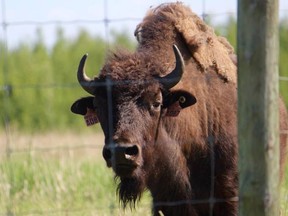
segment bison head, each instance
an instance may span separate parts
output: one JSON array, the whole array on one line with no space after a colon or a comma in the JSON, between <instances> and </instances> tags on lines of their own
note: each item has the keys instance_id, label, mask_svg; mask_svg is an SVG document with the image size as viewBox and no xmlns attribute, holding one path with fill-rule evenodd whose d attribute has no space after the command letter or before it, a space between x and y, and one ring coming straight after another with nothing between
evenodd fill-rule
<instances>
[{"instance_id":1,"label":"bison head","mask_svg":"<svg viewBox=\"0 0 288 216\"><path fill-rule=\"evenodd\" d=\"M171 90L181 79L184 71L184 61L178 48L174 44L173 49L176 60L176 65L173 71L162 77L159 75L168 73L161 66L156 63L155 59L151 59L150 55L143 53L126 54L122 53L115 54L105 65L101 71L99 77L91 79L85 74L84 67L87 55L84 55L80 62L77 75L80 85L93 97L88 97L77 100L71 107L73 113L84 115L94 113L100 123L105 135L105 144L103 150L103 155L108 167L112 167L116 175L121 181L119 188L120 192L120 197L124 203L127 201L135 200L139 191L146 187L145 182L145 177L149 166L153 166L154 157L159 157L155 146L159 140L168 136L162 123L163 118L170 116L176 117L181 110L196 103L195 97L190 93L184 90Z\"/></svg>"}]
</instances>

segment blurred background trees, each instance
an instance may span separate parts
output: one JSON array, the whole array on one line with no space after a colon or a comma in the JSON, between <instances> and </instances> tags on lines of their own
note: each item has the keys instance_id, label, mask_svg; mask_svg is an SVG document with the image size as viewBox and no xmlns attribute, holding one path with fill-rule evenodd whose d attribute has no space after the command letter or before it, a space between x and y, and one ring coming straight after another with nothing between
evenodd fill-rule
<instances>
[{"instance_id":1,"label":"blurred background trees","mask_svg":"<svg viewBox=\"0 0 288 216\"><path fill-rule=\"evenodd\" d=\"M104 37L97 36L93 36L83 28L76 38L72 39L65 36L65 32L62 28L58 28L57 33L57 39L55 43L52 47L47 47L44 43L44 37L40 29L36 30L37 38L33 43L27 43L23 42L12 49L5 54L5 46L3 41L0 41L1 54L0 63L0 101L1 119L0 129L4 127L4 119L7 115L11 126L17 129L26 131L49 130L53 129L57 130L76 129L82 128L84 125L82 118L76 118L70 111L70 107L74 100L81 97L86 96L86 94L77 83L76 76L76 72L79 61L83 54L89 53L88 63L86 69L90 77L97 75L105 60L107 47L110 51L122 46L130 50L134 50L137 44L135 39L123 32L112 31L112 36L109 40L109 48ZM288 19L282 19L279 26L280 32L280 50L279 61L280 77L288 77ZM217 33L226 37L236 49L236 20L231 16L226 23L214 26ZM280 78L280 90L288 106L288 82ZM5 96L4 86L9 84L12 88L11 94ZM6 64L4 67L4 59L6 59Z\"/></svg>"}]
</instances>

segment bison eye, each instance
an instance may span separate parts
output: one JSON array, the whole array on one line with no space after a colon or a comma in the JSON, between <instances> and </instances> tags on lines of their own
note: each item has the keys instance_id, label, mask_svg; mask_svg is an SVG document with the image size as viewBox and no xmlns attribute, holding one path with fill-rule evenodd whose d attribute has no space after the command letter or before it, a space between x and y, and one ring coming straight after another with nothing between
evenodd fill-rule
<instances>
[{"instance_id":1,"label":"bison eye","mask_svg":"<svg viewBox=\"0 0 288 216\"><path fill-rule=\"evenodd\" d=\"M155 109L159 109L161 105L161 104L162 103L157 101L152 104L152 107L155 111Z\"/></svg>"},{"instance_id":2,"label":"bison eye","mask_svg":"<svg viewBox=\"0 0 288 216\"><path fill-rule=\"evenodd\" d=\"M186 102L186 98L183 96L182 95L179 99L180 104L181 103L185 103Z\"/></svg>"}]
</instances>

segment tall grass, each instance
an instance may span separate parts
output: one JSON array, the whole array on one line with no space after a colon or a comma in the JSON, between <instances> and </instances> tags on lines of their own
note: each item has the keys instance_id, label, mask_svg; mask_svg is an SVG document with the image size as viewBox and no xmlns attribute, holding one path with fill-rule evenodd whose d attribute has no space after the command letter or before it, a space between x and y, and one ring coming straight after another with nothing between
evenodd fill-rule
<instances>
[{"instance_id":1,"label":"tall grass","mask_svg":"<svg viewBox=\"0 0 288 216\"><path fill-rule=\"evenodd\" d=\"M281 198L280 202L281 212L281 216L288 216L288 165L286 165L286 169L282 184L281 185Z\"/></svg>"},{"instance_id":2,"label":"tall grass","mask_svg":"<svg viewBox=\"0 0 288 216\"><path fill-rule=\"evenodd\" d=\"M31 150L27 152L17 153L15 152L8 157L1 153L5 152L3 148L4 143L1 143L2 138L0 133L0 162L0 216L29 215L47 215L60 216L64 215L68 216L73 215L106 216L123 215L127 216L134 215L151 215L151 199L148 192L146 192L134 210L127 209L124 211L120 206L116 192L116 184L112 170L107 168L101 154L102 143L104 138L94 133L68 133L34 134L30 136L17 135L13 133L14 138L12 148L19 149L30 146ZM288 167L287 165L284 180L281 185L281 216L288 216ZM96 142L97 148L88 149L72 148L80 144L85 145ZM58 147L71 145L71 149L59 148ZM53 150L46 150L51 146ZM55 145L55 149L51 145Z\"/></svg>"},{"instance_id":3,"label":"tall grass","mask_svg":"<svg viewBox=\"0 0 288 216\"><path fill-rule=\"evenodd\" d=\"M0 166L0 215L132 215L136 213L128 209L125 211L121 209L116 193L116 186L112 172L105 167L103 163L90 159L83 159L75 160L71 158L58 159L54 158L46 159L28 154L13 156L8 159L2 159ZM143 201L137 206L137 214L142 212L145 216L150 214L150 203L149 196L145 195Z\"/></svg>"}]
</instances>

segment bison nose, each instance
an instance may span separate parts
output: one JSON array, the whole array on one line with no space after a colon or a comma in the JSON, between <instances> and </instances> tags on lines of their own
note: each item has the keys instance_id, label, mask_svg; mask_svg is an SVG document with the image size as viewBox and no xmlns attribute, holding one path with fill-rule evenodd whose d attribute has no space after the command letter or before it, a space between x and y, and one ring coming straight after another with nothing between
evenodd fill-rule
<instances>
[{"instance_id":1,"label":"bison nose","mask_svg":"<svg viewBox=\"0 0 288 216\"><path fill-rule=\"evenodd\" d=\"M133 161L137 156L139 152L139 149L137 145L118 145L114 148L114 152L115 162L118 163L127 163L125 162Z\"/></svg>"},{"instance_id":2,"label":"bison nose","mask_svg":"<svg viewBox=\"0 0 288 216\"><path fill-rule=\"evenodd\" d=\"M103 152L103 156L106 161L108 167L112 166L116 173L120 173L126 171L124 172L132 171L139 165L139 161L140 149L138 145L130 144L116 144L109 147L109 146L104 147Z\"/></svg>"}]
</instances>

